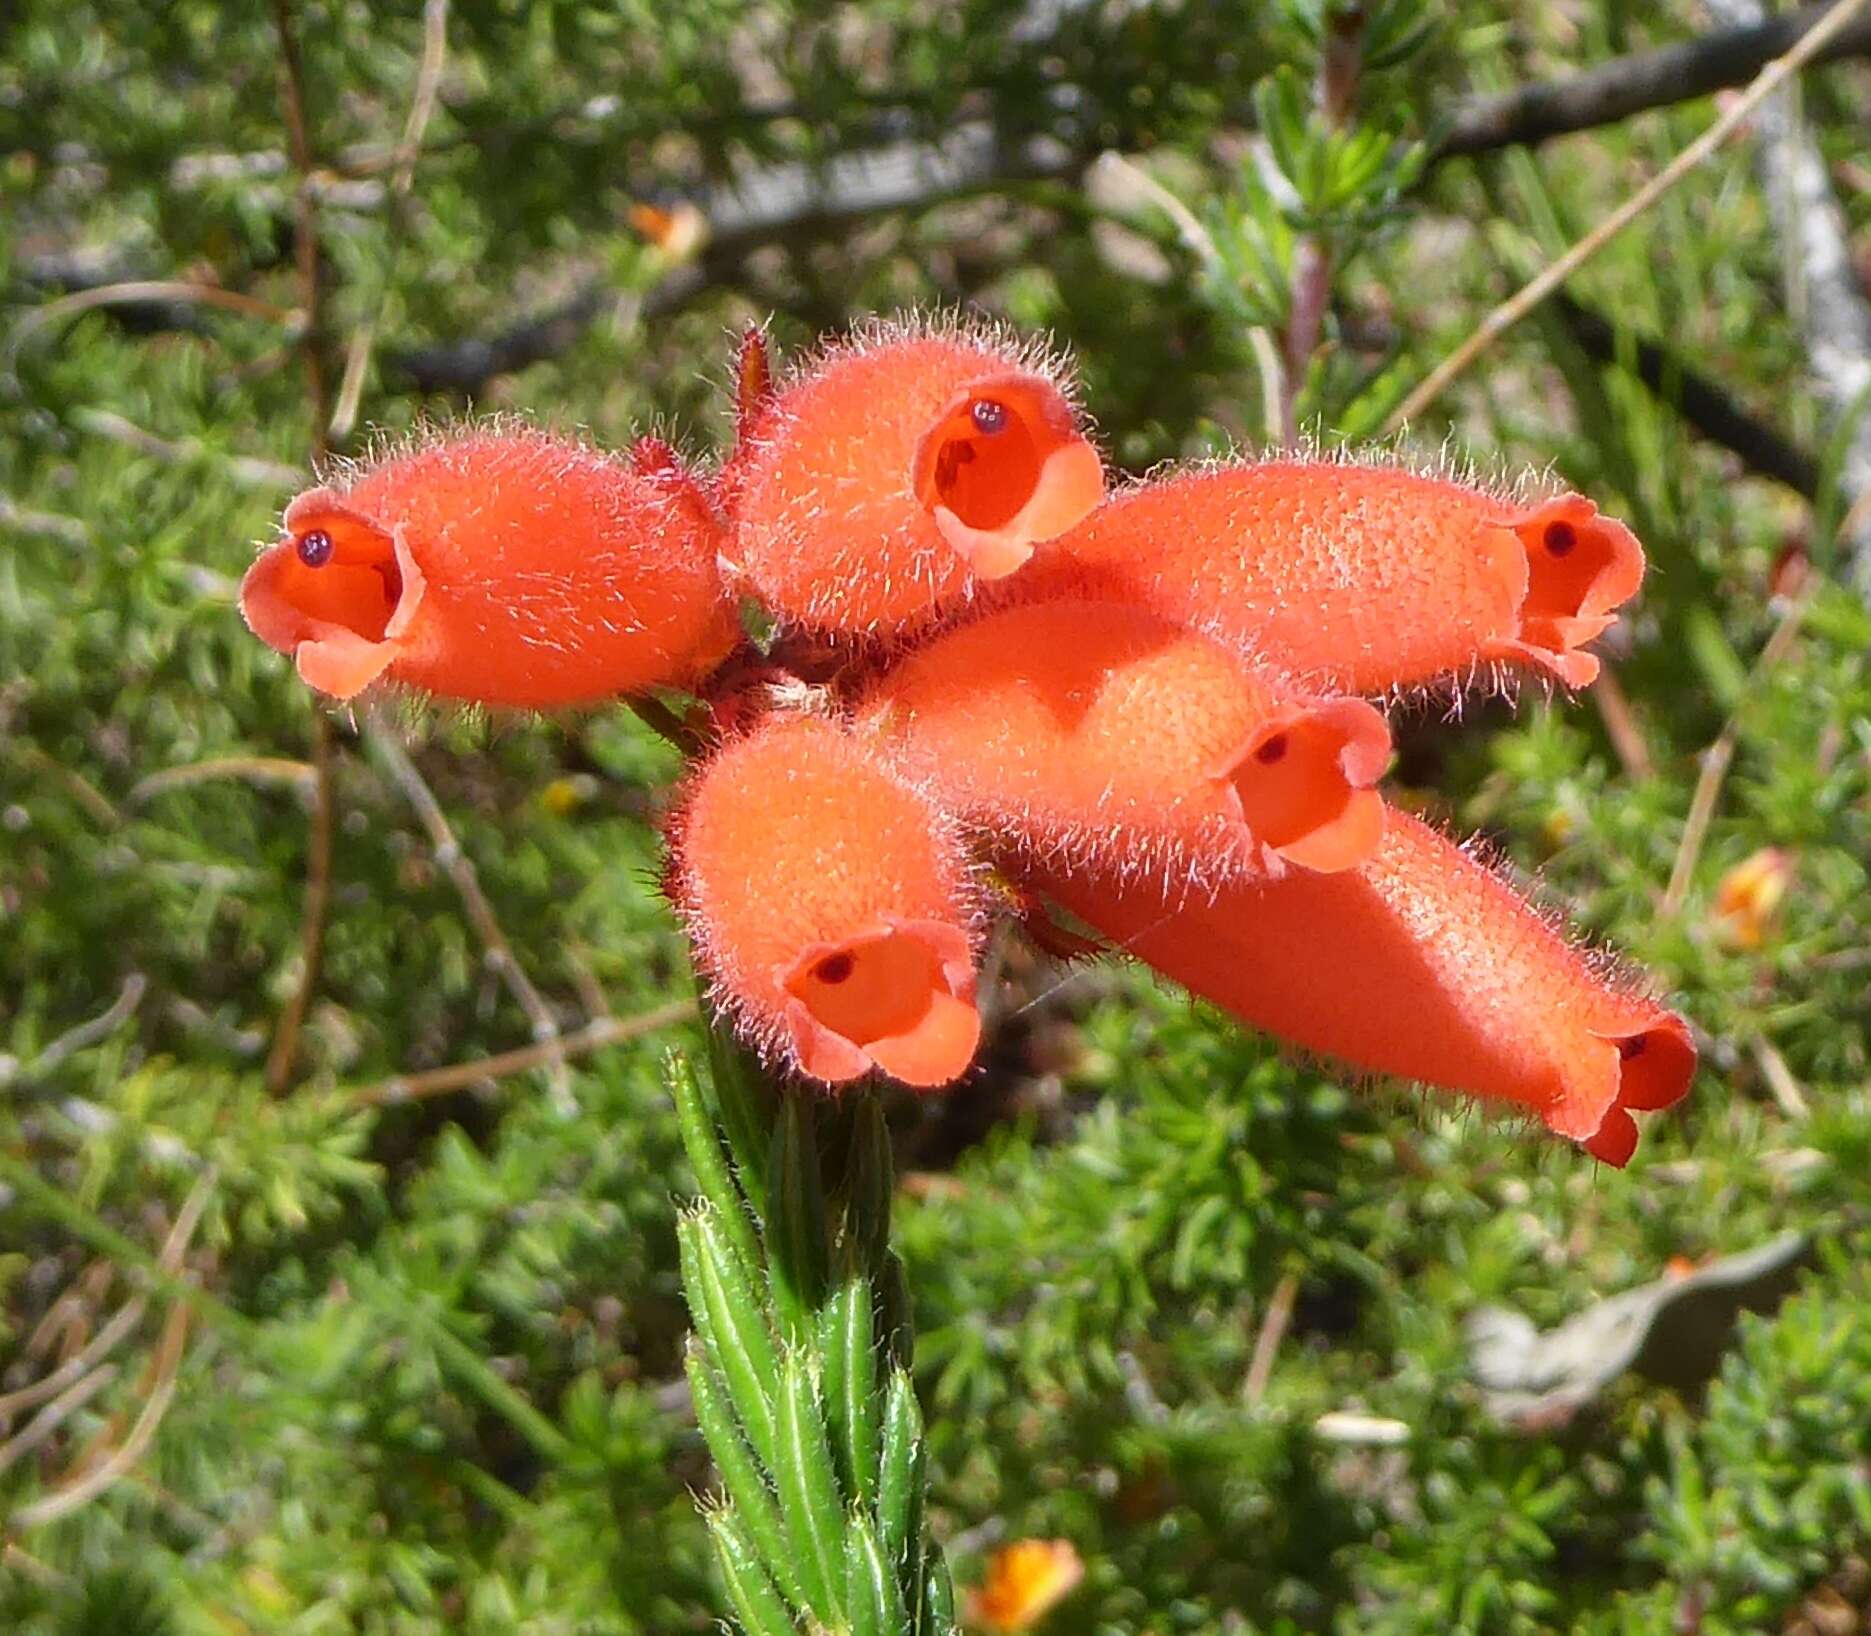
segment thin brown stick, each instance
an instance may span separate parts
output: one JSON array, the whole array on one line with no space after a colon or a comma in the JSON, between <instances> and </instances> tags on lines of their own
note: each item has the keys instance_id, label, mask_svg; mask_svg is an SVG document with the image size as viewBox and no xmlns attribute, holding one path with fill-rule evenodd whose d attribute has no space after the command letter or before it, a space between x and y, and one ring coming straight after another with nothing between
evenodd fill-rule
<instances>
[{"instance_id":1,"label":"thin brown stick","mask_svg":"<svg viewBox=\"0 0 1871 1636\"><path fill-rule=\"evenodd\" d=\"M1634 780L1648 779L1654 772L1654 763L1647 743L1626 695L1611 668L1604 666L1590 689L1612 746L1626 775Z\"/></svg>"},{"instance_id":2,"label":"thin brown stick","mask_svg":"<svg viewBox=\"0 0 1871 1636\"><path fill-rule=\"evenodd\" d=\"M1765 1037L1756 1036L1752 1043L1752 1053L1767 1085L1776 1102L1787 1117L1802 1122L1810 1117L1810 1108L1798 1080L1783 1056Z\"/></svg>"},{"instance_id":3,"label":"thin brown stick","mask_svg":"<svg viewBox=\"0 0 1871 1636\"><path fill-rule=\"evenodd\" d=\"M0 1398L0 1421L10 1421L13 1415L51 1398L70 1398L77 1382L115 1373L115 1366L98 1367L142 1318L149 1302L147 1291L133 1295L97 1332L82 1350L43 1378ZM212 1191L217 1174L210 1170L199 1179L182 1206L158 1254L157 1267L171 1276L177 1273ZM0 1449L0 1471L25 1449L21 1447L10 1454ZM69 1403L59 1416L63 1418L82 1398ZM17 1444L33 1430L29 1427L12 1441ZM32 1439L33 1443L43 1440L43 1432Z\"/></svg>"},{"instance_id":4,"label":"thin brown stick","mask_svg":"<svg viewBox=\"0 0 1871 1636\"><path fill-rule=\"evenodd\" d=\"M258 785L288 785L310 791L316 783L316 770L311 763L280 757L242 757L214 758L167 768L145 776L132 786L126 798L129 805L139 806L162 794L197 783L222 778L234 778Z\"/></svg>"},{"instance_id":5,"label":"thin brown stick","mask_svg":"<svg viewBox=\"0 0 1871 1636\"><path fill-rule=\"evenodd\" d=\"M273 0L272 8L279 48L282 100L290 153L296 174L294 246L306 326L300 344L310 403L310 447L314 468L322 466L329 452L330 405L322 355L317 201L313 189L315 166L307 120L304 71L289 0ZM300 980L280 1020L266 1063L265 1080L274 1095L283 1092L292 1075L301 1031L317 985L329 907L333 825L332 728L315 701L312 706L312 761L315 777L310 818L307 872L302 923Z\"/></svg>"},{"instance_id":6,"label":"thin brown stick","mask_svg":"<svg viewBox=\"0 0 1871 1636\"><path fill-rule=\"evenodd\" d=\"M273 0L272 8L279 49L282 100L291 157L296 172L294 249L305 321L302 352L313 409L311 441L315 461L322 461L328 449L326 429L330 421L327 384L320 349L321 320L317 204L311 187L315 168L307 121L304 71L289 0Z\"/></svg>"},{"instance_id":7,"label":"thin brown stick","mask_svg":"<svg viewBox=\"0 0 1871 1636\"><path fill-rule=\"evenodd\" d=\"M205 305L280 324L297 323L300 312L222 286L190 281L160 280L132 280L89 288L52 300L28 313L19 323L6 345L4 356L11 361L30 337L60 321L102 307L159 302Z\"/></svg>"},{"instance_id":8,"label":"thin brown stick","mask_svg":"<svg viewBox=\"0 0 1871 1636\"><path fill-rule=\"evenodd\" d=\"M559 1039L560 1029L552 1011L519 962L493 908L482 889L473 862L464 851L436 797L391 730L378 721L370 723L371 744L414 809L430 839L436 859L452 881L481 940L487 964L498 975L527 1016L536 1042L548 1043ZM569 1097L569 1077L561 1060L547 1057L553 1071L554 1095Z\"/></svg>"},{"instance_id":9,"label":"thin brown stick","mask_svg":"<svg viewBox=\"0 0 1871 1636\"><path fill-rule=\"evenodd\" d=\"M336 1092L342 1101L364 1106L392 1105L444 1094L477 1084L518 1074L548 1063L562 1062L632 1040L695 1018L699 1010L694 1000L676 1001L629 1018L602 1017L575 1032L535 1045Z\"/></svg>"},{"instance_id":10,"label":"thin brown stick","mask_svg":"<svg viewBox=\"0 0 1871 1636\"><path fill-rule=\"evenodd\" d=\"M71 1513L124 1477L144 1455L173 1399L191 1315L188 1305L178 1301L169 1311L155 1357L155 1383L126 1439L113 1453L86 1474L16 1511L8 1521L8 1532L19 1533Z\"/></svg>"},{"instance_id":11,"label":"thin brown stick","mask_svg":"<svg viewBox=\"0 0 1871 1636\"><path fill-rule=\"evenodd\" d=\"M317 983L329 906L333 846L332 729L322 710L314 705L312 712L312 797L309 829L307 871L301 934L301 970L298 984L281 1017L265 1065L265 1083L276 1096L285 1089L293 1072L300 1032Z\"/></svg>"},{"instance_id":12,"label":"thin brown stick","mask_svg":"<svg viewBox=\"0 0 1871 1636\"><path fill-rule=\"evenodd\" d=\"M120 1371L115 1363L105 1363L101 1367L81 1376L55 1398L20 1431L0 1446L0 1475L4 1473L22 1457L41 1445L54 1434L67 1418L114 1381Z\"/></svg>"},{"instance_id":13,"label":"thin brown stick","mask_svg":"<svg viewBox=\"0 0 1871 1636\"><path fill-rule=\"evenodd\" d=\"M1300 1286L1297 1274L1289 1273L1281 1278L1270 1299L1256 1339L1243 1389L1243 1400L1250 1408L1261 1402L1270 1383L1275 1358L1291 1321Z\"/></svg>"},{"instance_id":14,"label":"thin brown stick","mask_svg":"<svg viewBox=\"0 0 1871 1636\"><path fill-rule=\"evenodd\" d=\"M1659 908L1664 916L1674 916L1681 911L1713 817L1725 777L1738 747L1741 719L1747 705L1789 653L1819 587L1816 578L1789 605L1758 656L1743 695L1736 702L1719 736L1704 754L1671 875Z\"/></svg>"},{"instance_id":15,"label":"thin brown stick","mask_svg":"<svg viewBox=\"0 0 1871 1636\"><path fill-rule=\"evenodd\" d=\"M1839 0L1823 19L1797 40L1786 53L1768 64L1714 124L1613 212L1513 296L1490 312L1479 327L1410 393L1389 418L1386 431L1396 432L1422 413L1497 340L1563 284L1580 267L1721 146L1777 88L1815 57L1871 0Z\"/></svg>"},{"instance_id":16,"label":"thin brown stick","mask_svg":"<svg viewBox=\"0 0 1871 1636\"><path fill-rule=\"evenodd\" d=\"M401 141L395 153L390 186L393 231L410 192L424 134L438 102L447 51L448 0L424 0L424 42L411 106ZM334 440L347 437L355 424L372 353L389 292L387 280L375 314L360 324L351 339L329 431Z\"/></svg>"}]
</instances>

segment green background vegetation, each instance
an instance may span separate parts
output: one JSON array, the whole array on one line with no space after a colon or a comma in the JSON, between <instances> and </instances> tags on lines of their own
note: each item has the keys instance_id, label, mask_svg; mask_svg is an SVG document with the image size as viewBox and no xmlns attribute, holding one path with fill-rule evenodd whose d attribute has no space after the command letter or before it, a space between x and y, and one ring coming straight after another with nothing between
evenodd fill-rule
<instances>
[{"instance_id":1,"label":"green background vegetation","mask_svg":"<svg viewBox=\"0 0 1871 1636\"><path fill-rule=\"evenodd\" d=\"M1651 1123L1626 1174L1467 1109L1340 1085L1131 974L1062 971L1009 947L983 1071L955 1095L893 1105L938 1531L965 1587L1000 1539L1070 1538L1089 1571L1049 1631L1754 1632L1845 1605L1871 1546L1871 1108L1865 1035L1871 818L1871 614L1840 582L1820 588L1779 666L1757 659L1787 609L1770 576L1793 544L1834 574L1839 437L1813 393L1776 236L1743 141L1686 181L1567 286L1611 331L1597 349L1555 308L1509 334L1413 433L1494 469L1550 468L1638 529L1655 573L1613 654L1649 769L1621 759L1592 700L1410 702L1400 716L1400 786L1505 852L1678 996L1706 1043L1691 1101ZM710 1475L684 1402L674 1200L689 1187L658 1058L687 1025L576 1062L564 1099L538 1071L394 1106L357 1093L381 1080L526 1044L532 1035L384 754L342 711L333 718L334 861L327 951L290 1089L264 1084L270 1030L298 984L313 706L285 662L245 635L231 593L310 455L308 381L288 323L168 298L39 319L74 283L208 281L286 310L301 302L276 20L264 6L23 0L0 32L0 782L0 1394L28 1383L118 1310L205 1176L183 1271L201 1293L184 1331L172 1280L112 1356L120 1372L0 1476L0 1628L36 1633L651 1632L709 1629L716 1600L691 1495ZM476 384L474 406L523 410L616 444L655 425L698 454L721 448L731 334L768 316L786 349L872 309L972 303L1071 345L1107 452L1127 470L1269 437L1253 330L1287 334L1295 233L1335 247L1333 299L1297 399L1303 424L1362 439L1485 312L1708 125L1708 98L1539 146L1434 162L1434 141L1462 100L1684 35L1690 6L1389 5L1348 136L1305 124L1317 53L1302 7L707 4L454 3L438 102L405 191L394 174L423 46L419 6L299 5L322 298L317 346L331 384L370 325L359 424L399 429L464 407L464 393L415 389L435 350L573 304L558 345ZM675 758L623 710L537 721L409 710L394 717L518 955L563 1027L652 1009L690 991L649 825ZM1488 1417L1464 1355L1463 1317L1495 1301L1551 1326L1607 1294L1792 1227L1822 1244L1791 1302L1744 1327L1709 1387L1622 1382L1567 1425L1510 1431ZM629 226L632 203L703 199L731 172L991 131L1002 175L898 209L820 212L715 241L680 265ZM1860 62L1809 75L1802 102L1863 250L1871 222L1864 136L1871 76ZM1695 433L1680 407L1686 369L1811 453L1815 505ZM1788 901L1760 948L1727 947L1708 915L1722 873L1764 845L1795 859ZM54 1521L23 1511L123 1442L168 1380L166 1411L125 1478ZM1736 750L1678 912L1662 912L1703 752L1728 727ZM1107 166L1083 186L1079 160L1124 152L1194 214L1207 248ZM1397 1447L1332 1444L1316 1422L1346 1408L1402 1423ZM1244 1389L1257 1338L1283 1285L1295 1301L1262 1396ZM1269 190L1247 141L1258 116L1302 187ZM76 1051L46 1046L126 992L136 1001ZM1643 342L1669 352L1655 391L1636 375Z\"/></svg>"}]
</instances>

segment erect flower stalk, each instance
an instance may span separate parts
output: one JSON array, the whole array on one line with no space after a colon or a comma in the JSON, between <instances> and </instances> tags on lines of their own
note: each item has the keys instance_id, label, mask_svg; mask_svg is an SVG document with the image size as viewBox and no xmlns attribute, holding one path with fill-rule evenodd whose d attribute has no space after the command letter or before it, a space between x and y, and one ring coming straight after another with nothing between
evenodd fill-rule
<instances>
[{"instance_id":1,"label":"erect flower stalk","mask_svg":"<svg viewBox=\"0 0 1871 1636\"><path fill-rule=\"evenodd\" d=\"M852 1636L948 1636L955 1628L952 1585L941 1554L924 1525L925 1443L910 1367L912 1334L903 1270L888 1246L893 1167L880 1097L872 1090L823 1104L809 1092L779 1092L718 1028L710 1036L712 1100L686 1058L670 1058L669 1077L699 1196L678 1229L682 1277L695 1328L686 1357L696 1419L718 1470L719 1492L702 1503L729 1603L745 1636L849 1631Z\"/></svg>"}]
</instances>

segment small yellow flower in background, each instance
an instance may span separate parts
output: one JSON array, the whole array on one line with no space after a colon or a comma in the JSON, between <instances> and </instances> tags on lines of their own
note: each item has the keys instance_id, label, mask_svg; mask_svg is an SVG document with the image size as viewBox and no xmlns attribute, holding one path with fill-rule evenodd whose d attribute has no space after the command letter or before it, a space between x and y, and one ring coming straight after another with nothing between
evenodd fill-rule
<instances>
[{"instance_id":1,"label":"small yellow flower in background","mask_svg":"<svg viewBox=\"0 0 1871 1636\"><path fill-rule=\"evenodd\" d=\"M966 1622L974 1627L997 1632L1020 1632L1030 1629L1079 1584L1084 1575L1084 1563L1069 1540L1022 1539L999 1550L991 1557L983 1583L967 1595Z\"/></svg>"},{"instance_id":2,"label":"small yellow flower in background","mask_svg":"<svg viewBox=\"0 0 1871 1636\"><path fill-rule=\"evenodd\" d=\"M579 808L595 794L597 789L597 781L586 774L555 778L542 789L539 798L541 804L550 815L563 818Z\"/></svg>"},{"instance_id":3,"label":"small yellow flower in background","mask_svg":"<svg viewBox=\"0 0 1871 1636\"><path fill-rule=\"evenodd\" d=\"M1730 947L1749 951L1760 947L1791 881L1795 866L1793 855L1781 848L1762 848L1727 871L1718 885L1710 920L1717 937Z\"/></svg>"}]
</instances>

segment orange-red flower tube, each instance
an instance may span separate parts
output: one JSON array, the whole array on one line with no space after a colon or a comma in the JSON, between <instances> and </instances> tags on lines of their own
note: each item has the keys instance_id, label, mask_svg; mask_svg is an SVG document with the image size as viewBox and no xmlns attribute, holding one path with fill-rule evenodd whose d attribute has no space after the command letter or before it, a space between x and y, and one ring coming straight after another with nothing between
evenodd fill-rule
<instances>
[{"instance_id":1,"label":"orange-red flower tube","mask_svg":"<svg viewBox=\"0 0 1871 1636\"><path fill-rule=\"evenodd\" d=\"M716 566L721 527L699 487L664 446L646 440L630 463L544 431L498 427L446 433L394 452L297 497L286 509L283 538L257 558L241 587L241 611L257 636L294 659L301 677L320 692L346 700L384 677L449 699L534 708L569 705L696 679L727 652L739 628Z\"/></svg>"},{"instance_id":2,"label":"orange-red flower tube","mask_svg":"<svg viewBox=\"0 0 1871 1636\"><path fill-rule=\"evenodd\" d=\"M1278 882L1228 885L1215 897L1168 898L1153 885L1124 885L1061 871L1027 872L1028 883L1182 985L1278 1038L1367 1072L1401 1076L1525 1109L1608 1164L1624 1166L1639 1134L1630 1110L1664 1109L1686 1094L1697 1058L1688 1027L1678 1015L1616 983L1493 872L1419 821L1392 810L1376 857L1357 870L1327 876L1294 871Z\"/></svg>"},{"instance_id":3,"label":"orange-red flower tube","mask_svg":"<svg viewBox=\"0 0 1871 1636\"><path fill-rule=\"evenodd\" d=\"M1333 689L1370 693L1471 672L1492 663L1531 667L1576 688L1595 678L1600 662L1580 647L1604 631L1642 582L1643 554L1632 533L1574 493L1527 505L1467 484L1396 468L1327 460L1279 460L1188 469L1124 490L1048 550L1031 570L1037 586L1084 582L1251 643L1262 656Z\"/></svg>"},{"instance_id":4,"label":"orange-red flower tube","mask_svg":"<svg viewBox=\"0 0 1871 1636\"><path fill-rule=\"evenodd\" d=\"M717 1003L756 1047L817 1080L836 1084L877 1069L909 1085L934 1088L962 1075L974 1054L980 1027L973 996L977 895L956 829L923 794L842 729L814 717L780 714L721 748L697 773L670 827L671 889Z\"/></svg>"},{"instance_id":5,"label":"orange-red flower tube","mask_svg":"<svg viewBox=\"0 0 1871 1636\"><path fill-rule=\"evenodd\" d=\"M751 590L778 614L816 629L867 635L919 620L977 583L1009 575L1027 561L1036 543L1054 538L1081 520L1104 495L1100 458L1080 429L1055 367L1042 356L981 329L879 326L831 348L744 418L753 434L729 463L720 488L735 524L730 556Z\"/></svg>"},{"instance_id":6,"label":"orange-red flower tube","mask_svg":"<svg viewBox=\"0 0 1871 1636\"><path fill-rule=\"evenodd\" d=\"M859 708L859 720L958 816L1056 860L1098 862L1208 883L1245 873L1280 872L1287 863L1322 870L1347 869L1372 853L1381 832L1385 808L1374 787L1392 748L1383 718L1361 699L1308 697L1251 665L1234 649L1143 609L1115 603L1066 600L1003 608L943 634L896 665Z\"/></svg>"}]
</instances>

